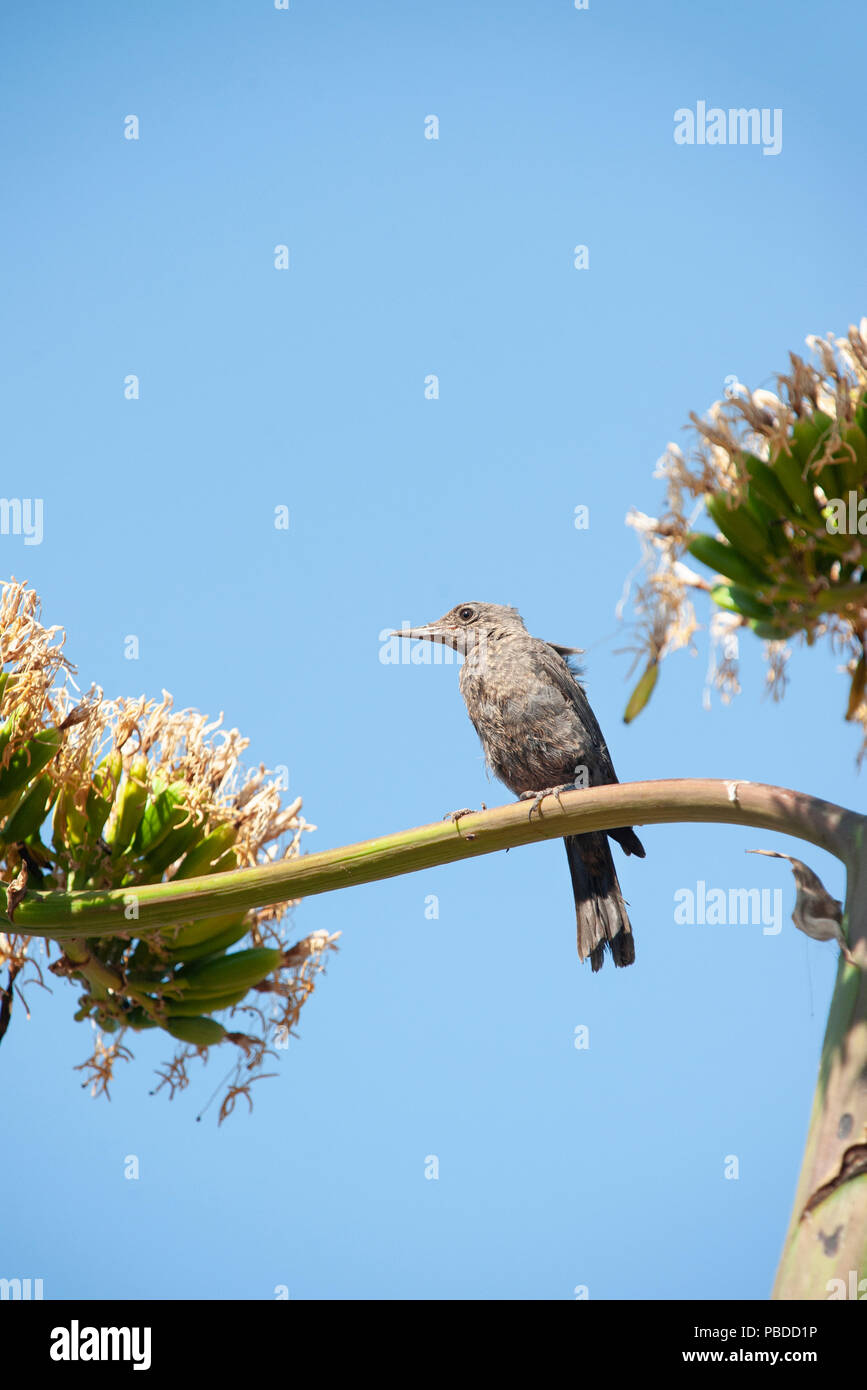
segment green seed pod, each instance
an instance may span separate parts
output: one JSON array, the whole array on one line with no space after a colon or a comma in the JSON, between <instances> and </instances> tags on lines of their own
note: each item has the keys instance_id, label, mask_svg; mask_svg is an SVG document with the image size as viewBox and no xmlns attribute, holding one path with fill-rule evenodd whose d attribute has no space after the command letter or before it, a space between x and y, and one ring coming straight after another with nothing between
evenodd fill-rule
<instances>
[{"instance_id":1,"label":"green seed pod","mask_svg":"<svg viewBox=\"0 0 867 1390\"><path fill-rule=\"evenodd\" d=\"M35 779L19 802L17 808L8 818L0 834L0 839L9 844L15 844L27 840L39 830L56 793L55 785L49 775L44 775Z\"/></svg>"},{"instance_id":2,"label":"green seed pod","mask_svg":"<svg viewBox=\"0 0 867 1390\"><path fill-rule=\"evenodd\" d=\"M155 791L148 800L132 846L136 857L145 857L157 848L173 830L177 830L190 819L190 813L184 801L188 790L186 782L179 782Z\"/></svg>"},{"instance_id":3,"label":"green seed pod","mask_svg":"<svg viewBox=\"0 0 867 1390\"><path fill-rule=\"evenodd\" d=\"M246 917L236 918L233 925L203 939L197 943L170 949L169 954L171 960L185 963L211 956L225 951L244 937L249 929Z\"/></svg>"},{"instance_id":4,"label":"green seed pod","mask_svg":"<svg viewBox=\"0 0 867 1390\"><path fill-rule=\"evenodd\" d=\"M236 857L230 852L236 838L236 828L229 822L217 827L201 841L188 851L175 873L173 880L187 879L236 867Z\"/></svg>"},{"instance_id":5,"label":"green seed pod","mask_svg":"<svg viewBox=\"0 0 867 1390\"><path fill-rule=\"evenodd\" d=\"M186 824L170 831L162 841L144 857L143 861L146 869L147 880L152 881L161 876L170 865L174 863L203 838L203 823L192 818Z\"/></svg>"},{"instance_id":6,"label":"green seed pod","mask_svg":"<svg viewBox=\"0 0 867 1390\"><path fill-rule=\"evenodd\" d=\"M105 838L111 847L113 858L119 857L130 846L143 816L147 797L148 761L142 754L132 760L116 802L116 813L113 823L109 825Z\"/></svg>"},{"instance_id":7,"label":"green seed pod","mask_svg":"<svg viewBox=\"0 0 867 1390\"><path fill-rule=\"evenodd\" d=\"M223 934L228 930L247 921L247 915L238 912L182 924L175 929L166 928L162 934L167 949L173 954L178 950L208 942Z\"/></svg>"},{"instance_id":8,"label":"green seed pod","mask_svg":"<svg viewBox=\"0 0 867 1390\"><path fill-rule=\"evenodd\" d=\"M86 813L90 837L95 840L100 836L110 813L121 782L123 762L121 753L116 750L104 758L94 771L86 802Z\"/></svg>"},{"instance_id":9,"label":"green seed pod","mask_svg":"<svg viewBox=\"0 0 867 1390\"><path fill-rule=\"evenodd\" d=\"M220 1043L226 1036L226 1030L218 1021L207 1017L181 1017L167 1021L164 1026L167 1032L178 1041L201 1047Z\"/></svg>"},{"instance_id":10,"label":"green seed pod","mask_svg":"<svg viewBox=\"0 0 867 1390\"><path fill-rule=\"evenodd\" d=\"M140 1006L136 1006L125 1015L124 1022L137 1031L158 1026L156 1019L149 1014L145 1009Z\"/></svg>"},{"instance_id":11,"label":"green seed pod","mask_svg":"<svg viewBox=\"0 0 867 1390\"><path fill-rule=\"evenodd\" d=\"M6 718L0 727L0 758L1 760L9 743L21 722L21 711L15 710Z\"/></svg>"},{"instance_id":12,"label":"green seed pod","mask_svg":"<svg viewBox=\"0 0 867 1390\"><path fill-rule=\"evenodd\" d=\"M712 587L711 596L715 603L724 610L736 613L746 618L771 620L774 616L773 608L756 598L754 593L740 586L719 584Z\"/></svg>"},{"instance_id":13,"label":"green seed pod","mask_svg":"<svg viewBox=\"0 0 867 1390\"><path fill-rule=\"evenodd\" d=\"M52 843L58 851L63 851L82 844L88 836L88 824L86 816L75 807L73 791L67 787L60 790L54 807Z\"/></svg>"},{"instance_id":14,"label":"green seed pod","mask_svg":"<svg viewBox=\"0 0 867 1390\"><path fill-rule=\"evenodd\" d=\"M687 546L689 553L709 568L750 589L761 589L767 586L769 581L767 576L759 572L729 545L703 533L692 533Z\"/></svg>"},{"instance_id":15,"label":"green seed pod","mask_svg":"<svg viewBox=\"0 0 867 1390\"><path fill-rule=\"evenodd\" d=\"M807 469L807 481L820 485L827 498L839 496L842 485L840 474L834 459L830 456L823 464L819 464L829 441L828 436L835 423L831 417L820 411L815 411L809 422L799 420L793 428L796 452ZM799 442L802 437L804 442L802 447ZM804 428L809 423L811 430Z\"/></svg>"},{"instance_id":16,"label":"green seed pod","mask_svg":"<svg viewBox=\"0 0 867 1390\"><path fill-rule=\"evenodd\" d=\"M705 507L718 529L740 555L758 571L762 571L769 548L769 537L746 505L731 506L728 497L722 493L705 495Z\"/></svg>"},{"instance_id":17,"label":"green seed pod","mask_svg":"<svg viewBox=\"0 0 867 1390\"><path fill-rule=\"evenodd\" d=\"M248 993L252 986L242 985L219 992L197 992L179 999L166 999L164 1005L166 1016L172 1018L194 1016L204 1013L213 1013L240 1003Z\"/></svg>"},{"instance_id":18,"label":"green seed pod","mask_svg":"<svg viewBox=\"0 0 867 1390\"><path fill-rule=\"evenodd\" d=\"M279 948L253 947L216 960L183 967L175 977L177 982L189 981L189 989L202 993L217 993L244 985L248 987L260 982L279 965L283 953Z\"/></svg>"},{"instance_id":19,"label":"green seed pod","mask_svg":"<svg viewBox=\"0 0 867 1390\"><path fill-rule=\"evenodd\" d=\"M6 798L19 791L42 772L57 754L63 743L63 731L52 728L42 730L13 753L6 767L0 771L0 798Z\"/></svg>"},{"instance_id":20,"label":"green seed pod","mask_svg":"<svg viewBox=\"0 0 867 1390\"><path fill-rule=\"evenodd\" d=\"M799 515L773 469L767 463L744 451L741 456L743 466L749 478L748 494L749 498L760 497L777 517L791 520L800 519Z\"/></svg>"},{"instance_id":21,"label":"green seed pod","mask_svg":"<svg viewBox=\"0 0 867 1390\"><path fill-rule=\"evenodd\" d=\"M765 640L784 640L792 635L792 628L781 622L775 622L760 620L751 620L749 626L757 636Z\"/></svg>"},{"instance_id":22,"label":"green seed pod","mask_svg":"<svg viewBox=\"0 0 867 1390\"><path fill-rule=\"evenodd\" d=\"M768 536L769 548L775 558L779 558L789 553L789 544L783 528L784 520L764 499L751 492L748 497L748 506L756 520Z\"/></svg>"},{"instance_id":23,"label":"green seed pod","mask_svg":"<svg viewBox=\"0 0 867 1390\"><path fill-rule=\"evenodd\" d=\"M790 499L810 528L818 529L822 524L818 505L813 491L812 480L806 481L804 475L805 460L803 454L805 448L804 433L802 429L800 443L796 442L794 433L787 446L778 449L773 461L774 472ZM806 422L796 422L795 430L801 424Z\"/></svg>"}]
</instances>

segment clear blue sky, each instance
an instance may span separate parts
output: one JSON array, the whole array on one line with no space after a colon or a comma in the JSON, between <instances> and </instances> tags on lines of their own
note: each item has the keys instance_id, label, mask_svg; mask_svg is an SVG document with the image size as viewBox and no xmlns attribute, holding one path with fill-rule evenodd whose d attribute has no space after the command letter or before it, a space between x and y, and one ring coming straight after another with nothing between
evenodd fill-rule
<instances>
[{"instance_id":1,"label":"clear blue sky","mask_svg":"<svg viewBox=\"0 0 867 1390\"><path fill-rule=\"evenodd\" d=\"M450 667L382 665L378 633L405 620L420 623L469 598L517 605L538 636L587 648L588 688L622 779L725 775L781 783L858 806L857 733L842 721L846 689L827 650L797 651L785 704L764 702L761 654L744 644L743 695L729 707L701 708L708 640L667 662L652 705L632 727L622 725L629 659L614 609L638 552L626 509L659 510L655 461L688 417L722 395L727 375L768 387L809 332L842 332L865 311L862 4L735 0L724 8L609 0L422 4L227 0L41 7L8 0L0 17L3 216L3 495L44 498L43 544L0 536L1 569L38 587L47 622L65 624L81 683L220 713L251 737L250 763L288 764L319 850L434 820L453 807L507 801L506 790L489 782ZM69 988L32 993L1 1048L4 1182L21 1199L4 1214L0 1275L43 1277L46 1297L269 1298L284 1283L293 1298L571 1298L580 1284L595 1298L766 1297L794 1195L837 953L791 927L792 884L784 864L744 855L758 845L803 854L838 896L844 885L835 860L754 830L672 826L647 829L645 862L619 860L638 942L633 970L579 968L566 856L555 842L310 900L295 911L296 931L342 930L342 943L274 1080L259 1084L253 1116L194 1118L229 1066L222 1049L175 1102L148 1095L166 1046L147 1036L106 1102L90 1100L73 1068L90 1049ZM676 926L674 893L698 881L784 889L784 930ZM674 144L673 112L699 102L783 110L783 151ZM131 1260L81 1232L132 1232ZM290 246L290 270L273 269L274 246ZM141 1179L124 1180L125 1155L139 1155ZM127 374L141 377L140 400L123 399ZM591 248L588 271L571 265L577 243ZM288 533L272 527L277 504L291 511ZM123 658L127 634L140 637L140 660ZM591 507L589 531L572 524L579 503ZM127 115L140 117L140 140L123 138ZM572 1046L577 1026L590 1026L589 1050ZM425 919L426 895L439 895L439 920ZM423 138L429 114L440 118L439 141ZM429 373L440 378L439 400L423 397ZM724 1179L726 1155L739 1157L739 1179Z\"/></svg>"}]
</instances>

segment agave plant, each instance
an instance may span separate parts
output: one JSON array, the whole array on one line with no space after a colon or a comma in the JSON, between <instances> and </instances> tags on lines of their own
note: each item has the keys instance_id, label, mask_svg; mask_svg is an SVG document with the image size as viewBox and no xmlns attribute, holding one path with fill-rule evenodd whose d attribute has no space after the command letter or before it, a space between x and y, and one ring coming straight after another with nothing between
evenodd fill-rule
<instances>
[{"instance_id":1,"label":"agave plant","mask_svg":"<svg viewBox=\"0 0 867 1390\"><path fill-rule=\"evenodd\" d=\"M84 1064L96 1091L106 1092L117 1059L131 1057L126 1039L144 1029L162 1030L187 1048L178 1051L162 1076L173 1092L187 1082L185 1062L211 1045L227 1042L240 1046L245 1080L229 1087L220 1118L248 1088L271 1045L286 1045L335 937L320 932L288 947L283 930L289 902L222 916L195 917L196 896L191 897L190 920L137 933L137 892L143 885L181 881L295 857L309 825L301 814L301 797L283 806L279 778L262 767L244 774L240 759L249 741L193 710L173 711L171 697L106 700L97 687L80 698L65 654L63 629L43 626L36 592L13 580L0 588L0 880L6 887L6 931L0 934L0 962L10 973L0 1006L0 1038L9 1026L14 990L20 993L28 963L43 978L33 939L15 930L15 911L28 889L97 895L102 890L125 889L125 931L94 938L65 935L61 943L44 942L51 974L72 983L79 993L75 1019L92 1024L97 1034L94 1053ZM213 1016L243 1002L248 1023L242 1032Z\"/></svg>"},{"instance_id":2,"label":"agave plant","mask_svg":"<svg viewBox=\"0 0 867 1390\"><path fill-rule=\"evenodd\" d=\"M867 629L867 576L864 569L863 537L867 532L867 318L844 339L808 337L814 361L790 354L790 372L777 376L778 392L732 386L726 398L713 404L705 418L690 415L697 442L688 460L676 444L669 444L659 472L667 481L667 511L658 519L633 511L627 520L643 537L648 573L635 602L644 631L645 670L626 710L630 719L646 704L655 685L660 657L690 642L697 626L692 597L697 589L708 592L717 612L711 629L725 656L716 669L716 683L726 696L738 690L734 634L743 627L765 640L773 693L781 694L789 642L797 636L811 645L823 637L843 659L850 678L845 717L859 722L867 735L865 636ZM710 578L694 571L684 560L692 558L712 573ZM714 532L694 529L702 511Z\"/></svg>"}]
</instances>

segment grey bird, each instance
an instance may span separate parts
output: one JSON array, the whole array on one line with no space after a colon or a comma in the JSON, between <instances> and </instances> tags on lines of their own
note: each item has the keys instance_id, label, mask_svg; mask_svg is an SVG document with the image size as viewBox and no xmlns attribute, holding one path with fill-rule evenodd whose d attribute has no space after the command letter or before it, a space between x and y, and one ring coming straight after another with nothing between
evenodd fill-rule
<instances>
[{"instance_id":1,"label":"grey bird","mask_svg":"<svg viewBox=\"0 0 867 1390\"><path fill-rule=\"evenodd\" d=\"M814 940L823 941L835 940L848 964L857 965L842 930L843 904L832 897L816 874L803 862L781 852L760 849L747 852L788 860L791 865L796 885L796 900L792 918L796 927Z\"/></svg>"},{"instance_id":2,"label":"grey bird","mask_svg":"<svg viewBox=\"0 0 867 1390\"><path fill-rule=\"evenodd\" d=\"M576 785L598 785L618 782L608 749L583 688L567 660L579 651L531 637L517 609L474 601L462 603L434 623L401 631L397 636L443 643L465 656L459 678L460 688L492 772L519 798L533 798L530 816L545 795L571 789ZM582 962L589 956L593 971L601 969L607 945L616 966L627 966L635 961L634 940L607 838L615 839L628 854L644 857L644 847L631 827L565 837L576 911L578 955Z\"/></svg>"}]
</instances>

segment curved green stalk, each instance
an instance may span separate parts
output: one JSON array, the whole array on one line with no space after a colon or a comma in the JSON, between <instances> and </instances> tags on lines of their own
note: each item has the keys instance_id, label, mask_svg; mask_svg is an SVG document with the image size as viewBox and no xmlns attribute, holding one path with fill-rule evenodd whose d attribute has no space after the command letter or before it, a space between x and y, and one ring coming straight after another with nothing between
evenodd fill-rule
<instances>
[{"instance_id":1,"label":"curved green stalk","mask_svg":"<svg viewBox=\"0 0 867 1390\"><path fill-rule=\"evenodd\" d=\"M379 880L546 839L633 824L709 822L751 825L806 839L846 861L860 817L842 807L790 790L752 782L687 779L611 785L566 793L558 800L549 796L531 820L526 802L463 816L459 822L442 821L336 849L261 867L231 870L202 877L122 889L75 892L28 892L15 911L14 929L25 934L55 938L111 936L125 932L140 937L162 927L262 907Z\"/></svg>"}]
</instances>

